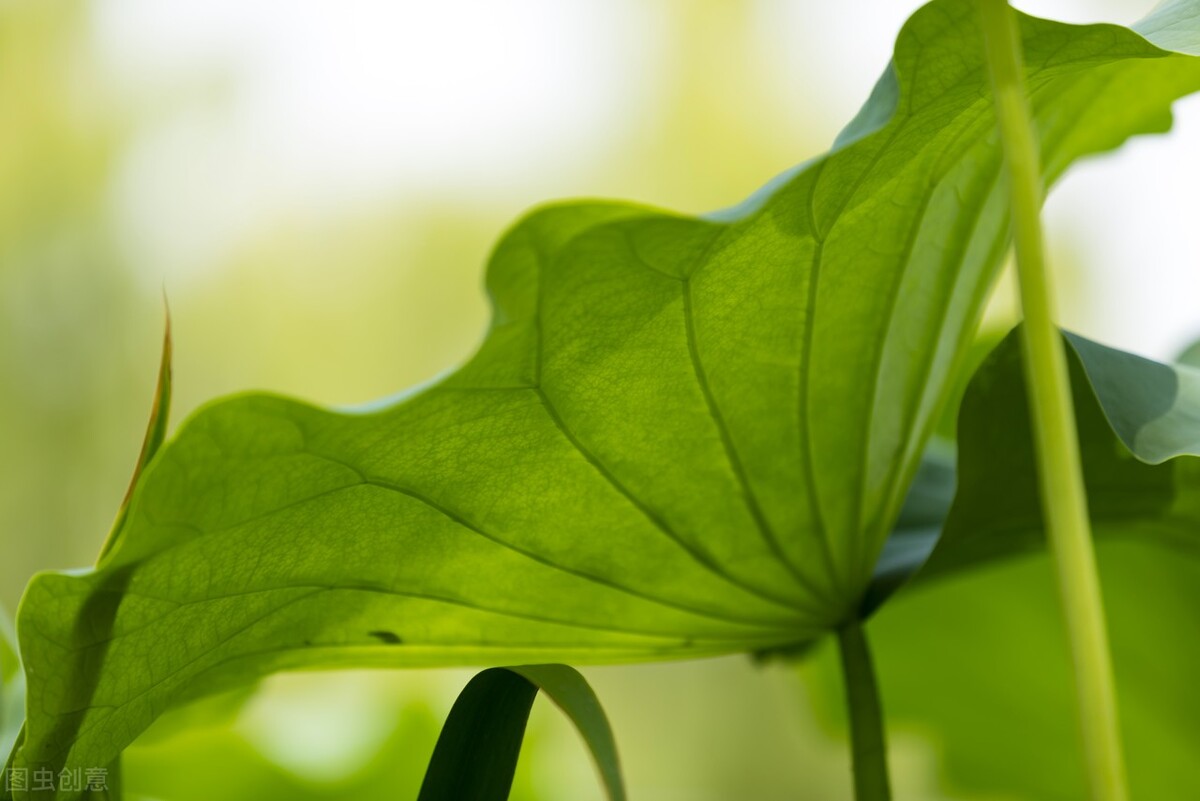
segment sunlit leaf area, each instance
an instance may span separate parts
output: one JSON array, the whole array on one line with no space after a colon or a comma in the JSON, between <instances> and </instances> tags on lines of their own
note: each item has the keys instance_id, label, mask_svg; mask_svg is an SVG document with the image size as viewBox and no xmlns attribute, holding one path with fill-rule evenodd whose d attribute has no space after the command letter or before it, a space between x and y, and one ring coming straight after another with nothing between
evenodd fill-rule
<instances>
[{"instance_id":1,"label":"sunlit leaf area","mask_svg":"<svg viewBox=\"0 0 1200 801\"><path fill-rule=\"evenodd\" d=\"M1051 190L1041 214L1065 394L1098 561L1119 718L1110 719L1122 769L1107 777L1088 715L1105 694L1088 683L1052 506L1069 504L1069 481L1049 507L1033 313L1008 251L1019 151L1006 128L999 57L980 0L646 0L245 1L15 0L0 3L0 758L7 757L0 799L597 801L1200 799L1200 547L1200 199L1200 1L1026 0L1012 20L1036 156L1029 177ZM887 744L872 775L870 708L878 694Z\"/></svg>"}]
</instances>

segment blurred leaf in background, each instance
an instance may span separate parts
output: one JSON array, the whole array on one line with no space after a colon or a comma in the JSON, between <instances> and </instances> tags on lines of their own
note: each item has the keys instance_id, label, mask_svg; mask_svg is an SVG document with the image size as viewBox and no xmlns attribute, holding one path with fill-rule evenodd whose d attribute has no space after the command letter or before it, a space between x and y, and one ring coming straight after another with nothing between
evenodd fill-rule
<instances>
[{"instance_id":1,"label":"blurred leaf in background","mask_svg":"<svg viewBox=\"0 0 1200 801\"><path fill-rule=\"evenodd\" d=\"M1045 551L1018 337L1015 330L992 352L970 382L958 421L958 492L937 549L915 581L882 610L871 625L890 721L932 735L954 789L974 794L1003 792L1022 798L1069 800L1082 797L1084 771L1073 711L1074 689L1055 583ZM1197 422L1200 370L1155 363L1069 334L1068 354L1091 514L1095 527L1133 792L1137 798L1189 798L1200 795L1200 778L1184 767L1200 745L1200 698L1191 688L1200 655L1200 624L1195 613L1200 564L1196 525L1200 498ZM819 705L835 720L836 666L827 654L807 671L820 677ZM973 560L986 563L978 576L945 577L943 571ZM1007 552L1007 560L985 562Z\"/></svg>"},{"instance_id":2,"label":"blurred leaf in background","mask_svg":"<svg viewBox=\"0 0 1200 801\"><path fill-rule=\"evenodd\" d=\"M889 725L899 735L919 736L933 744L953 797L1072 801L1080 797L1082 762L1074 717L1072 679L1053 575L1044 553L999 564L901 592L877 615L870 628ZM1199 737L1200 706L1191 688L1199 655L1200 629L1178 612L1193 607L1200 566L1193 558L1164 558L1160 545L1109 540L1098 547L1110 627L1132 786L1140 798L1190 798L1200 791L1193 773L1163 767L1190 765ZM840 719L836 654L824 647L815 662L803 668L815 702L828 722Z\"/></svg>"},{"instance_id":3,"label":"blurred leaf in background","mask_svg":"<svg viewBox=\"0 0 1200 801\"><path fill-rule=\"evenodd\" d=\"M386 703L386 710L394 715L383 740L363 756L362 763L335 776L316 777L297 772L269 757L251 735L230 725L195 725L195 721L167 737L140 745L128 752L125 759L126 789L134 797L160 798L181 801L288 799L300 801L385 801L416 797L440 722L419 694L407 703Z\"/></svg>"}]
</instances>

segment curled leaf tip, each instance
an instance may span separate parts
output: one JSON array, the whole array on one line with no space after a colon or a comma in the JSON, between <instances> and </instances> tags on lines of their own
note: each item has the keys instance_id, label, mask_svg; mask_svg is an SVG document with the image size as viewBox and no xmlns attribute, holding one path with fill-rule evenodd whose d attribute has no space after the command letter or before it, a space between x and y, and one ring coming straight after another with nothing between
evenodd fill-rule
<instances>
[{"instance_id":1,"label":"curled leaf tip","mask_svg":"<svg viewBox=\"0 0 1200 801\"><path fill-rule=\"evenodd\" d=\"M172 387L172 370L173 346L170 309L164 286L163 294L164 316L164 329L159 368L154 397L141 450L115 522L100 551L98 562L111 551L119 538L133 493L144 470L164 442L168 426Z\"/></svg>"}]
</instances>

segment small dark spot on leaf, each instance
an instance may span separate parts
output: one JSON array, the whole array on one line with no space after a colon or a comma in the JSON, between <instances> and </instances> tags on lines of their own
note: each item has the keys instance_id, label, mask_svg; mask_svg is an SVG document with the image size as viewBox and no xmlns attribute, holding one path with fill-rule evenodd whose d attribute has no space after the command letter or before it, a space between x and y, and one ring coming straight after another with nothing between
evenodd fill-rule
<instances>
[{"instance_id":1,"label":"small dark spot on leaf","mask_svg":"<svg viewBox=\"0 0 1200 801\"><path fill-rule=\"evenodd\" d=\"M392 631L384 630L376 630L368 632L369 636L373 637L385 644L394 645L401 644L404 640Z\"/></svg>"}]
</instances>

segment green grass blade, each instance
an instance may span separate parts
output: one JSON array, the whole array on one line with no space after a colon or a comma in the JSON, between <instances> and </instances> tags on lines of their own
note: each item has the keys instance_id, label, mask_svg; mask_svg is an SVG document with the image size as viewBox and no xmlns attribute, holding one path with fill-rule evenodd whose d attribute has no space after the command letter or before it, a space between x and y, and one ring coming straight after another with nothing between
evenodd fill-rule
<instances>
[{"instance_id":1,"label":"green grass blade","mask_svg":"<svg viewBox=\"0 0 1200 801\"><path fill-rule=\"evenodd\" d=\"M609 801L625 801L625 792L613 735L600 703L582 675L566 665L533 665L485 670L473 677L456 701L438 739L418 801L504 801L509 795L530 710L539 689L552 699L577 727L599 770Z\"/></svg>"},{"instance_id":2,"label":"green grass blade","mask_svg":"<svg viewBox=\"0 0 1200 801\"><path fill-rule=\"evenodd\" d=\"M165 315L164 331L159 368L153 400L141 449L125 496L120 507L114 524L101 548L97 561L102 560L116 544L122 532L132 495L141 475L165 441L169 423L172 389L172 369L173 349L170 314L167 308Z\"/></svg>"}]
</instances>

